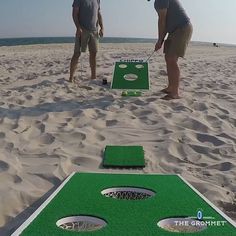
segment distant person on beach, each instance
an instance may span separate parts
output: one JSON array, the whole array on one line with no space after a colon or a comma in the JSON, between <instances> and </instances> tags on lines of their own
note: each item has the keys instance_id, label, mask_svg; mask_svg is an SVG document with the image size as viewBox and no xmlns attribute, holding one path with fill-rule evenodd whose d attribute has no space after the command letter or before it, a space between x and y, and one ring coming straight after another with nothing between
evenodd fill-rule
<instances>
[{"instance_id":1,"label":"distant person on beach","mask_svg":"<svg viewBox=\"0 0 236 236\"><path fill-rule=\"evenodd\" d=\"M184 57L186 49L191 38L192 34L192 26L190 20L185 11L178 0L155 0L154 6L158 14L158 40L155 46L156 51L160 49L164 42L164 51L167 70L168 78L168 86L161 91L168 94L161 99L168 100L181 98L179 96L180 70L178 64L179 57ZM165 41L165 38L168 33L168 37Z\"/></svg>"},{"instance_id":2,"label":"distant person on beach","mask_svg":"<svg viewBox=\"0 0 236 236\"><path fill-rule=\"evenodd\" d=\"M91 79L96 79L96 57L98 49L99 37L103 37L103 23L102 16L100 10L100 0L74 0L73 5L73 20L76 27L76 32L74 52L73 56L71 60L70 69L70 77L68 81L73 82L74 78L74 74L76 69L81 52L86 52L88 46L89 50L89 59L91 70ZM100 26L100 31L99 29Z\"/></svg>"}]
</instances>

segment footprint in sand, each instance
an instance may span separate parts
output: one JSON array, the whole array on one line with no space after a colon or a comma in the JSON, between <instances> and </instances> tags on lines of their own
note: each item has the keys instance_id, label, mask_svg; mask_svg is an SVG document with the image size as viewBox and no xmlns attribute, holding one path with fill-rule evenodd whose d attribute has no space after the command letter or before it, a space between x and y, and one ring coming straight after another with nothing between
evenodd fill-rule
<instances>
[{"instance_id":1,"label":"footprint in sand","mask_svg":"<svg viewBox=\"0 0 236 236\"><path fill-rule=\"evenodd\" d=\"M108 120L106 121L106 125L107 127L111 126L115 126L118 122L117 120Z\"/></svg>"},{"instance_id":2,"label":"footprint in sand","mask_svg":"<svg viewBox=\"0 0 236 236\"><path fill-rule=\"evenodd\" d=\"M13 143L9 143L7 142L4 147L4 149L10 152L13 150L14 146L14 144Z\"/></svg>"},{"instance_id":3,"label":"footprint in sand","mask_svg":"<svg viewBox=\"0 0 236 236\"><path fill-rule=\"evenodd\" d=\"M91 169L91 166L97 166L101 163L99 162L101 161L93 159L90 157L84 157L80 156L82 157L76 157L72 159L72 163L78 165L82 166L83 167L90 167Z\"/></svg>"},{"instance_id":4,"label":"footprint in sand","mask_svg":"<svg viewBox=\"0 0 236 236\"><path fill-rule=\"evenodd\" d=\"M193 109L197 111L204 111L208 110L208 108L205 103L203 103L195 102L193 105Z\"/></svg>"},{"instance_id":5,"label":"footprint in sand","mask_svg":"<svg viewBox=\"0 0 236 236\"><path fill-rule=\"evenodd\" d=\"M235 167L236 166L229 162L222 162L224 163L216 164L217 165L208 166L209 169L216 169L220 171L229 171Z\"/></svg>"},{"instance_id":6,"label":"footprint in sand","mask_svg":"<svg viewBox=\"0 0 236 236\"><path fill-rule=\"evenodd\" d=\"M33 98L34 97L30 95L26 95L25 98L28 100L32 100Z\"/></svg>"},{"instance_id":7,"label":"footprint in sand","mask_svg":"<svg viewBox=\"0 0 236 236\"><path fill-rule=\"evenodd\" d=\"M214 128L218 128L222 127L222 121L217 117L210 115L206 115L206 119L209 124Z\"/></svg>"},{"instance_id":8,"label":"footprint in sand","mask_svg":"<svg viewBox=\"0 0 236 236\"><path fill-rule=\"evenodd\" d=\"M23 181L22 178L17 175L14 175L13 177L14 183L18 184L22 182Z\"/></svg>"},{"instance_id":9,"label":"footprint in sand","mask_svg":"<svg viewBox=\"0 0 236 236\"><path fill-rule=\"evenodd\" d=\"M53 100L55 102L59 102L63 100L65 98L59 97L54 97Z\"/></svg>"},{"instance_id":10,"label":"footprint in sand","mask_svg":"<svg viewBox=\"0 0 236 236\"><path fill-rule=\"evenodd\" d=\"M226 133L222 133L216 136L221 137L225 139L233 141L234 144L236 144L236 138L235 138L231 136Z\"/></svg>"},{"instance_id":11,"label":"footprint in sand","mask_svg":"<svg viewBox=\"0 0 236 236\"><path fill-rule=\"evenodd\" d=\"M205 143L206 142L211 143L215 146L220 146L225 144L226 143L217 138L211 135L197 133L199 134L196 135L196 139L197 138L199 142Z\"/></svg>"},{"instance_id":12,"label":"footprint in sand","mask_svg":"<svg viewBox=\"0 0 236 236\"><path fill-rule=\"evenodd\" d=\"M0 139L4 139L6 135L4 132L0 132Z\"/></svg>"},{"instance_id":13,"label":"footprint in sand","mask_svg":"<svg viewBox=\"0 0 236 236\"><path fill-rule=\"evenodd\" d=\"M54 142L55 138L54 136L48 133L44 133L46 134L41 135L38 140L39 142L39 144L47 144L45 145L49 144L52 144Z\"/></svg>"},{"instance_id":14,"label":"footprint in sand","mask_svg":"<svg viewBox=\"0 0 236 236\"><path fill-rule=\"evenodd\" d=\"M167 76L167 72L165 70L161 70L160 69L159 74L163 76Z\"/></svg>"},{"instance_id":15,"label":"footprint in sand","mask_svg":"<svg viewBox=\"0 0 236 236\"><path fill-rule=\"evenodd\" d=\"M192 110L186 106L182 105L178 105L180 106L176 106L172 108L174 110L172 111L181 112L185 111L188 112L193 112L193 110Z\"/></svg>"},{"instance_id":16,"label":"footprint in sand","mask_svg":"<svg viewBox=\"0 0 236 236\"><path fill-rule=\"evenodd\" d=\"M139 109L136 113L136 115L140 117L144 116L145 117L152 114L152 111L147 110L143 110Z\"/></svg>"},{"instance_id":17,"label":"footprint in sand","mask_svg":"<svg viewBox=\"0 0 236 236\"><path fill-rule=\"evenodd\" d=\"M9 169L9 165L5 162L0 160L0 173L8 170Z\"/></svg>"},{"instance_id":18,"label":"footprint in sand","mask_svg":"<svg viewBox=\"0 0 236 236\"><path fill-rule=\"evenodd\" d=\"M150 98L146 99L147 104L148 103L155 102L158 100L155 98Z\"/></svg>"},{"instance_id":19,"label":"footprint in sand","mask_svg":"<svg viewBox=\"0 0 236 236\"><path fill-rule=\"evenodd\" d=\"M201 122L196 119L190 118L188 118L182 121L182 125L180 125L184 128L190 129L191 130L204 132L208 132L209 128L208 126Z\"/></svg>"},{"instance_id":20,"label":"footprint in sand","mask_svg":"<svg viewBox=\"0 0 236 236\"><path fill-rule=\"evenodd\" d=\"M206 155L210 153L211 151L209 147L197 145L189 145L189 147L193 149L193 151L199 154L202 154Z\"/></svg>"},{"instance_id":21,"label":"footprint in sand","mask_svg":"<svg viewBox=\"0 0 236 236\"><path fill-rule=\"evenodd\" d=\"M36 128L40 130L41 133L44 133L45 131L45 125L42 123L37 123L35 126Z\"/></svg>"},{"instance_id":22,"label":"footprint in sand","mask_svg":"<svg viewBox=\"0 0 236 236\"><path fill-rule=\"evenodd\" d=\"M72 118L67 118L64 120L68 123L72 121Z\"/></svg>"},{"instance_id":23,"label":"footprint in sand","mask_svg":"<svg viewBox=\"0 0 236 236\"><path fill-rule=\"evenodd\" d=\"M34 74L28 74L26 78L24 79L28 80L32 80L37 79L38 75L37 77L37 74L33 73Z\"/></svg>"},{"instance_id":24,"label":"footprint in sand","mask_svg":"<svg viewBox=\"0 0 236 236\"><path fill-rule=\"evenodd\" d=\"M96 134L96 138L100 141L104 141L106 138L103 136L99 134Z\"/></svg>"},{"instance_id":25,"label":"footprint in sand","mask_svg":"<svg viewBox=\"0 0 236 236\"><path fill-rule=\"evenodd\" d=\"M158 124L158 121L149 119L149 117L145 116L140 119L140 120L146 124L149 125L154 125Z\"/></svg>"},{"instance_id":26,"label":"footprint in sand","mask_svg":"<svg viewBox=\"0 0 236 236\"><path fill-rule=\"evenodd\" d=\"M75 133L70 134L70 136L78 141L81 140L85 140L86 138L86 134L78 132L73 132Z\"/></svg>"},{"instance_id":27,"label":"footprint in sand","mask_svg":"<svg viewBox=\"0 0 236 236\"><path fill-rule=\"evenodd\" d=\"M133 101L134 104L140 106L145 106L146 104L147 103L141 100L136 99L138 100Z\"/></svg>"},{"instance_id":28,"label":"footprint in sand","mask_svg":"<svg viewBox=\"0 0 236 236\"><path fill-rule=\"evenodd\" d=\"M57 141L71 143L80 143L78 142L82 141L86 140L87 137L86 134L79 132L63 132L65 130L62 130L62 132L56 134L55 134Z\"/></svg>"}]
</instances>

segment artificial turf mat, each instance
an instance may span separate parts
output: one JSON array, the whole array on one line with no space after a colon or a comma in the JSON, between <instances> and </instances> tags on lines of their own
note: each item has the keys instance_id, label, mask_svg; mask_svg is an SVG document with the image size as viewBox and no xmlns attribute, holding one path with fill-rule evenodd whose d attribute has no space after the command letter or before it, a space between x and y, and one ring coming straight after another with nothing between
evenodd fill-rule
<instances>
[{"instance_id":1,"label":"artificial turf mat","mask_svg":"<svg viewBox=\"0 0 236 236\"><path fill-rule=\"evenodd\" d=\"M113 80L111 86L112 89L149 89L149 80L148 67L148 63L146 62L116 62L113 76ZM130 75L136 75L137 79L132 81L128 80L126 80L124 76L132 74Z\"/></svg>"},{"instance_id":2,"label":"artificial turf mat","mask_svg":"<svg viewBox=\"0 0 236 236\"><path fill-rule=\"evenodd\" d=\"M208 204L183 181L179 176L173 175L164 175L110 174L76 173L47 206L41 212L25 230L19 235L28 236L71 236L75 235L94 236L170 236L184 236L188 235L209 236L235 236L235 227L229 223L221 227L210 226L204 231L196 233L170 233L158 227L157 222L165 218L183 216L190 216L195 215L196 210L200 208L204 210L204 215L215 217L215 220L221 221L225 219ZM70 216L76 216L81 215L95 216L105 220L107 222L107 226L97 231L91 232L75 232L67 231L57 227L56 223L59 219ZM123 186L136 187L142 187L153 191L157 194L150 198L143 200L121 200L105 197L101 193L102 190L112 187L125 187Z\"/></svg>"},{"instance_id":3,"label":"artificial turf mat","mask_svg":"<svg viewBox=\"0 0 236 236\"><path fill-rule=\"evenodd\" d=\"M144 151L142 146L106 146L104 153L103 166L106 167L144 167L145 165L144 155Z\"/></svg>"}]
</instances>

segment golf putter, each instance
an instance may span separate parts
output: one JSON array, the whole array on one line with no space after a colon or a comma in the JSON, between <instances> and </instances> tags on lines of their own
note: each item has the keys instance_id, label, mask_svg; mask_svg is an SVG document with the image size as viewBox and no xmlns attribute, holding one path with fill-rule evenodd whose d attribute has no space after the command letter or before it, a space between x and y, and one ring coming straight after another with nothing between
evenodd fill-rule
<instances>
[{"instance_id":1,"label":"golf putter","mask_svg":"<svg viewBox=\"0 0 236 236\"><path fill-rule=\"evenodd\" d=\"M151 55L149 56L145 62L148 62L152 56L153 56L156 51L153 51Z\"/></svg>"}]
</instances>

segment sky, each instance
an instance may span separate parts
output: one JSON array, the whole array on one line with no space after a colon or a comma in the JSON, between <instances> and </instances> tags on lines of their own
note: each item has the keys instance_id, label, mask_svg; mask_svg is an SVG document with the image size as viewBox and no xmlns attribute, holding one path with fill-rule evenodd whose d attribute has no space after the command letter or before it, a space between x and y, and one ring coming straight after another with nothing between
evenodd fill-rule
<instances>
[{"instance_id":1,"label":"sky","mask_svg":"<svg viewBox=\"0 0 236 236\"><path fill-rule=\"evenodd\" d=\"M0 38L31 37L66 36L74 36L75 30L72 18L72 4L73 0L0 0ZM236 20L236 0L180 0L190 18L194 28L192 40L196 41L221 43L236 44L236 32L235 28ZM105 31L105 36L110 37L126 37L153 38L157 38L157 14L154 9L154 0L149 1L145 0L101 0L101 8L104 21Z\"/></svg>"}]
</instances>

